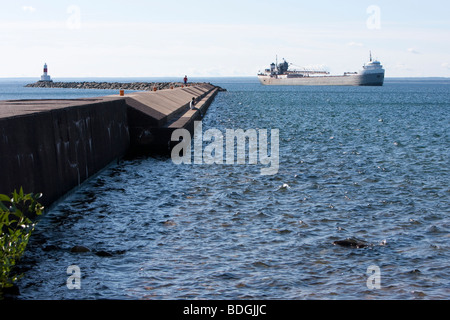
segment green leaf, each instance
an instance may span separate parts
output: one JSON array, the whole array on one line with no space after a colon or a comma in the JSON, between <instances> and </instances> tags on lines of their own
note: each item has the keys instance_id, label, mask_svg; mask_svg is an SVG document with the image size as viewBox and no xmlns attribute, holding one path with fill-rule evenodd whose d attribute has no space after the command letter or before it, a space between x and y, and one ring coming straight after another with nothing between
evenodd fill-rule
<instances>
[{"instance_id":1,"label":"green leaf","mask_svg":"<svg viewBox=\"0 0 450 320\"><path fill-rule=\"evenodd\" d=\"M0 200L0 210L5 211L9 211L9 210Z\"/></svg>"},{"instance_id":2,"label":"green leaf","mask_svg":"<svg viewBox=\"0 0 450 320\"><path fill-rule=\"evenodd\" d=\"M9 196L2 194L0 194L0 201L6 202L10 202L11 198Z\"/></svg>"}]
</instances>

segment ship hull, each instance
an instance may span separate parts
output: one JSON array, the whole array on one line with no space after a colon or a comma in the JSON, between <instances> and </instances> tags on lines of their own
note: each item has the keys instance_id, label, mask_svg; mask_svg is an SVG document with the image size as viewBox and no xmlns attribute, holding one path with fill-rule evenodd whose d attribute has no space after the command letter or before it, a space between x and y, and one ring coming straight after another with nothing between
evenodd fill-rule
<instances>
[{"instance_id":1,"label":"ship hull","mask_svg":"<svg viewBox=\"0 0 450 320\"><path fill-rule=\"evenodd\" d=\"M357 74L337 76L332 76L328 75L324 76L316 76L292 78L289 78L285 76L281 76L259 75L258 77L262 85L268 85L279 86L283 85L288 86L382 86L384 82L384 73L369 73L367 74Z\"/></svg>"}]
</instances>

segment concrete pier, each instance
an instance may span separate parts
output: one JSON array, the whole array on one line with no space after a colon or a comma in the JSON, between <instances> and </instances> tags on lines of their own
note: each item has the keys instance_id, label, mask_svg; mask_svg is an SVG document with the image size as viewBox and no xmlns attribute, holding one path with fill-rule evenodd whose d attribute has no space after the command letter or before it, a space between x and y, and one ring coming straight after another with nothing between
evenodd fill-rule
<instances>
[{"instance_id":1,"label":"concrete pier","mask_svg":"<svg viewBox=\"0 0 450 320\"><path fill-rule=\"evenodd\" d=\"M154 92L139 92L122 96L116 95L96 98L68 100L14 100L0 101L0 193L7 194L22 187L26 193L43 193L42 203L47 206L114 161L130 152L161 153L169 154L172 146L170 140L172 132L179 128L193 129L193 121L200 118L199 110L189 110L189 103L194 96L199 103L195 106L205 112L219 89L211 84L203 84L195 86L162 90Z\"/></svg>"},{"instance_id":2,"label":"concrete pier","mask_svg":"<svg viewBox=\"0 0 450 320\"><path fill-rule=\"evenodd\" d=\"M129 94L126 99L126 103L129 107L128 112L130 138L132 151L141 152L145 152L150 149L152 152L165 153L171 150L171 143L170 143L172 132L177 129L184 128L193 132L193 121L200 119L200 111L205 114L211 102L217 93L219 88L209 84L197 85L197 86L158 91L152 94L142 93ZM201 110L189 110L189 105L193 97L196 98L197 103L195 107Z\"/></svg>"}]
</instances>

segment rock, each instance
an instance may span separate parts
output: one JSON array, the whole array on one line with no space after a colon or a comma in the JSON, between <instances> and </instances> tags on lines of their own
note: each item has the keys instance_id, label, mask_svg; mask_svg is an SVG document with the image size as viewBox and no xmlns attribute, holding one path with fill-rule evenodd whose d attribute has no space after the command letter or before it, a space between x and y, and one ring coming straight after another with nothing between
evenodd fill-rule
<instances>
[{"instance_id":1,"label":"rock","mask_svg":"<svg viewBox=\"0 0 450 320\"><path fill-rule=\"evenodd\" d=\"M174 221L170 220L166 221L164 223L165 226L175 226L176 224Z\"/></svg>"},{"instance_id":2,"label":"rock","mask_svg":"<svg viewBox=\"0 0 450 320\"><path fill-rule=\"evenodd\" d=\"M369 244L364 241L352 238L348 238L350 239L340 240L333 242L333 245L337 245L345 247L356 248L364 248L369 246Z\"/></svg>"},{"instance_id":3,"label":"rock","mask_svg":"<svg viewBox=\"0 0 450 320\"><path fill-rule=\"evenodd\" d=\"M84 246L74 246L73 248L72 246L71 252L78 253L84 253L92 251L88 248Z\"/></svg>"},{"instance_id":4,"label":"rock","mask_svg":"<svg viewBox=\"0 0 450 320\"><path fill-rule=\"evenodd\" d=\"M408 273L413 274L419 274L422 272L418 269L413 269L415 270L412 270Z\"/></svg>"},{"instance_id":5,"label":"rock","mask_svg":"<svg viewBox=\"0 0 450 320\"><path fill-rule=\"evenodd\" d=\"M111 257L114 255L106 251L100 250L102 251L99 251L95 252L96 255L100 257Z\"/></svg>"},{"instance_id":6,"label":"rock","mask_svg":"<svg viewBox=\"0 0 450 320\"><path fill-rule=\"evenodd\" d=\"M25 87L53 88L60 88L91 89L114 90L122 89L126 90L141 91L153 91L153 87L159 90L174 88L178 88L184 86L184 83L179 82L155 83L145 82L123 83L116 82L112 83L104 82L54 82L38 81L38 82L30 84L25 85ZM197 85L202 83L190 83L189 86ZM227 90L217 87L221 91L225 91Z\"/></svg>"}]
</instances>

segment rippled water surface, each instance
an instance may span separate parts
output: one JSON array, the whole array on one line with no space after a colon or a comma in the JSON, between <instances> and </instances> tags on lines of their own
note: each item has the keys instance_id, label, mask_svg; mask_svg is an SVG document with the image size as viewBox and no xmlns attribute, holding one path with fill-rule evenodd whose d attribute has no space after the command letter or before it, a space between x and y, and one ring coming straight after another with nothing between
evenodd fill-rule
<instances>
[{"instance_id":1,"label":"rippled water surface","mask_svg":"<svg viewBox=\"0 0 450 320\"><path fill-rule=\"evenodd\" d=\"M212 82L229 90L217 95L203 122L203 129L280 129L280 163L278 175L260 176L261 165L176 165L168 158L146 158L126 159L107 168L54 207L40 220L21 265L26 274L19 283L21 299L444 299L450 298L449 239L450 224L449 211L449 165L450 81L389 81L382 87L263 87L252 79L217 79ZM69 265L78 265L81 272L81 290L69 290L66 285ZM381 272L381 290L370 290L367 285L369 266L378 266ZM369 242L369 247L358 249L334 246L333 241L354 238ZM72 253L70 249L76 245L88 247L91 253Z\"/></svg>"}]
</instances>

